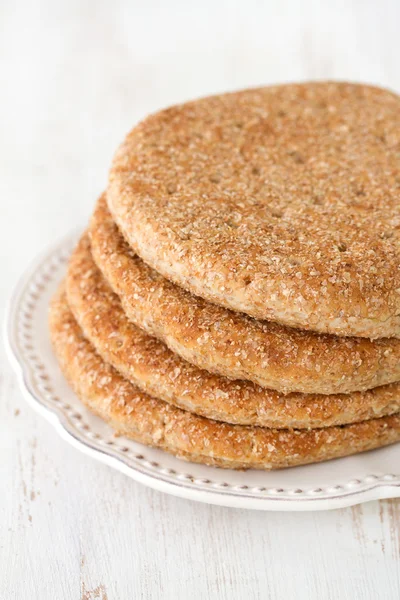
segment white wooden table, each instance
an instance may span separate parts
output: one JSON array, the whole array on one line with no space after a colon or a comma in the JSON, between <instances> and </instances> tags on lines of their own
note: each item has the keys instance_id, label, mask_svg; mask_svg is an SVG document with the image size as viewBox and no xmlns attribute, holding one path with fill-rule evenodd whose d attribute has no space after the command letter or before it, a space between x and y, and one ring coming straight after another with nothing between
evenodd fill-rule
<instances>
[{"instance_id":1,"label":"white wooden table","mask_svg":"<svg viewBox=\"0 0 400 600\"><path fill-rule=\"evenodd\" d=\"M400 5L396 0L364 1L221 1L119 2L2 0L0 7L0 261L1 309L21 270L39 250L88 218L94 201L105 185L108 165L116 145L131 125L145 114L170 103L222 90L273 82L312 78L336 78L371 81L400 91L399 39ZM400 597L400 501L387 501L329 513L257 513L202 505L162 495L146 488L78 453L58 437L51 426L25 405L2 350L0 366L0 599L85 600L270 598L396 600Z\"/></svg>"}]
</instances>

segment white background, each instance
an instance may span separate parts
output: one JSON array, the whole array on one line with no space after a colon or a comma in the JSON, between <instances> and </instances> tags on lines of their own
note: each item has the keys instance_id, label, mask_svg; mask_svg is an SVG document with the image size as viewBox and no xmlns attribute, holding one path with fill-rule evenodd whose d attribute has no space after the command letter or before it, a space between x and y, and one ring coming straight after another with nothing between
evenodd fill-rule
<instances>
[{"instance_id":1,"label":"white background","mask_svg":"<svg viewBox=\"0 0 400 600\"><path fill-rule=\"evenodd\" d=\"M20 272L39 250L88 218L98 194L103 190L112 153L127 130L147 113L174 102L224 90L267 83L320 78L360 80L381 84L400 92L400 4L396 0L308 1L130 1L0 1L0 261L1 311ZM24 404L1 348L0 365L0 599L85 600L270 598L274 599L397 600L400 596L400 501L377 502L346 510L310 514L256 513L201 505L155 493L82 455L58 438L50 425Z\"/></svg>"}]
</instances>

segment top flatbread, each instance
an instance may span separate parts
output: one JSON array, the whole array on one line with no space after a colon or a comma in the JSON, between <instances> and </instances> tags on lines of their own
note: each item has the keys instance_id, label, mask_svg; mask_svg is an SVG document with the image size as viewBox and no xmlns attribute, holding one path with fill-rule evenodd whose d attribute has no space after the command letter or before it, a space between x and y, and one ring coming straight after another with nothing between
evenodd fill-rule
<instances>
[{"instance_id":1,"label":"top flatbread","mask_svg":"<svg viewBox=\"0 0 400 600\"><path fill-rule=\"evenodd\" d=\"M314 331L374 338L400 336L400 209L400 97L382 89L346 83L321 82L262 88L206 98L167 109L149 117L131 131L113 159L107 198L112 215L132 247L150 266L186 289L213 302L260 318Z\"/></svg>"}]
</instances>

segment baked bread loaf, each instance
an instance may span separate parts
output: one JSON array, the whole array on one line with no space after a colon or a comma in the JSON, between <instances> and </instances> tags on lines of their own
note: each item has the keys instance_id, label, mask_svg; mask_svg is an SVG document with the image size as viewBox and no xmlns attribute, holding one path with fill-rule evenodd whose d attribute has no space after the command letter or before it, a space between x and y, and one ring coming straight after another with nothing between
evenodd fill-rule
<instances>
[{"instance_id":1,"label":"baked bread loaf","mask_svg":"<svg viewBox=\"0 0 400 600\"><path fill-rule=\"evenodd\" d=\"M236 311L300 329L340 335L373 338L400 336L400 211L400 98L391 92L367 85L333 82L316 82L260 88L210 97L175 106L148 117L130 132L114 157L106 198L112 215L134 251L159 273L196 295Z\"/></svg>"}]
</instances>

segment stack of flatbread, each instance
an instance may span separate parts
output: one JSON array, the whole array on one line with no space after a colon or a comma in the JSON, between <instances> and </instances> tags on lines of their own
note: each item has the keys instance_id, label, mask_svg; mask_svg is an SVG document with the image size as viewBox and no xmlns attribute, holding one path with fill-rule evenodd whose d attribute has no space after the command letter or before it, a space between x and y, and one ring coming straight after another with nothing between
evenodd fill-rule
<instances>
[{"instance_id":1,"label":"stack of flatbread","mask_svg":"<svg viewBox=\"0 0 400 600\"><path fill-rule=\"evenodd\" d=\"M364 85L326 82L269 87L215 96L168 108L145 119L130 132L114 157L107 190L97 203L89 226L70 259L67 277L53 300L50 311L51 338L62 370L81 400L120 433L148 445L159 447L184 459L223 467L271 469L322 461L383 446L400 440L400 98L388 91Z\"/></svg>"}]
</instances>

